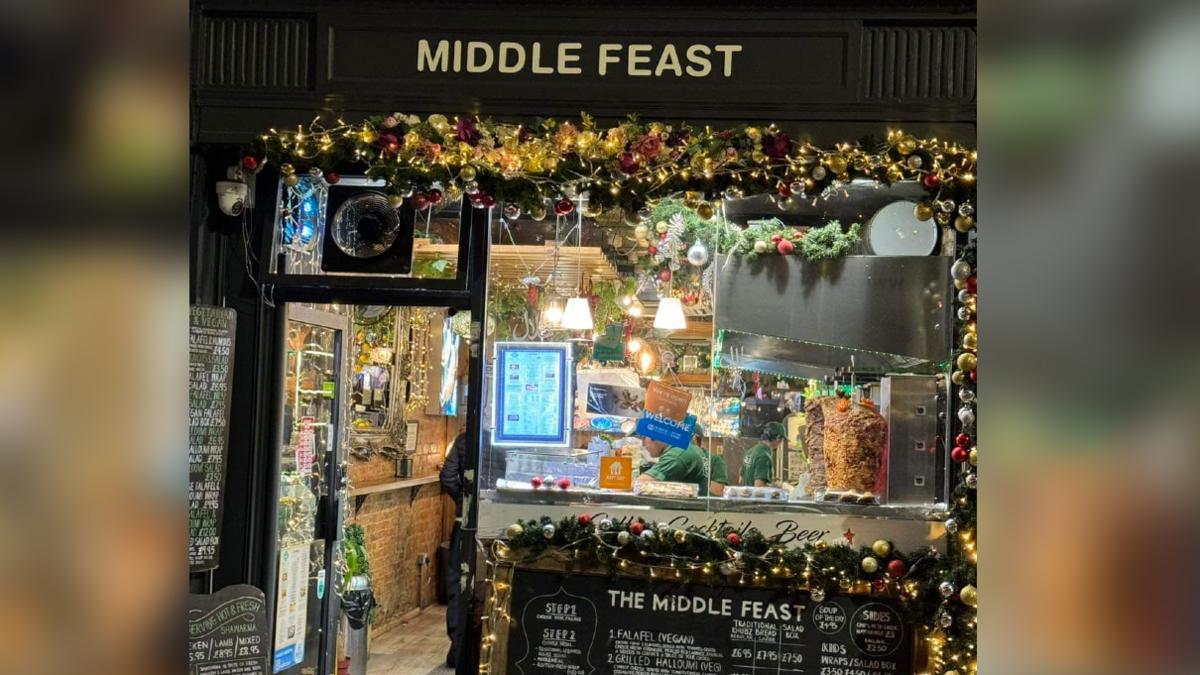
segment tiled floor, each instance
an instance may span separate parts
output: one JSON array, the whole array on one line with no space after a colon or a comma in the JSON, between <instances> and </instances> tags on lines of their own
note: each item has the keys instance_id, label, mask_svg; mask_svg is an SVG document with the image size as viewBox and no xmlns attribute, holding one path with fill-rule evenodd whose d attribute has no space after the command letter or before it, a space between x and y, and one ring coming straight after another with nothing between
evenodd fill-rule
<instances>
[{"instance_id":1,"label":"tiled floor","mask_svg":"<svg viewBox=\"0 0 1200 675\"><path fill-rule=\"evenodd\" d=\"M444 666L449 644L445 622L445 606L435 605L425 609L422 614L406 623L392 627L386 633L371 636L368 675L453 675L453 670Z\"/></svg>"}]
</instances>

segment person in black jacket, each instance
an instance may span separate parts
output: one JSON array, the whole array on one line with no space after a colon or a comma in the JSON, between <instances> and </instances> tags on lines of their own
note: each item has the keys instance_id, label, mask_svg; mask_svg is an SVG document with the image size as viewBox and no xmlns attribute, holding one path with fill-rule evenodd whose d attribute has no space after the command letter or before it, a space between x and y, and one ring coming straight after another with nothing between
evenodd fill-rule
<instances>
[{"instance_id":1,"label":"person in black jacket","mask_svg":"<svg viewBox=\"0 0 1200 675\"><path fill-rule=\"evenodd\" d=\"M447 666L455 668L457 653L457 629L459 590L461 578L461 567L459 563L460 527L463 505L462 492L467 461L466 431L459 434L447 455L439 475L442 488L455 500L456 510L456 520L452 532L446 564L446 576L448 603L446 615L447 632L450 639L450 646L446 661Z\"/></svg>"}]
</instances>

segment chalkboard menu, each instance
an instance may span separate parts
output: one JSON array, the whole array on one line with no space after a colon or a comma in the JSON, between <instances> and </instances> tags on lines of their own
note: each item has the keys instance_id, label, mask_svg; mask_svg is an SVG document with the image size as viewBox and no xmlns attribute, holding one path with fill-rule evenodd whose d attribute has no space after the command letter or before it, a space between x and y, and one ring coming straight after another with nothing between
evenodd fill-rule
<instances>
[{"instance_id":1,"label":"chalkboard menu","mask_svg":"<svg viewBox=\"0 0 1200 675\"><path fill-rule=\"evenodd\" d=\"M514 575L511 612L512 624L508 649L507 675L676 675L688 673L734 675L910 675L913 671L913 633L892 604L871 598L837 596L816 604L807 593L791 594L773 590L690 585L667 582L647 584L643 581L518 570Z\"/></svg>"},{"instance_id":2,"label":"chalkboard menu","mask_svg":"<svg viewBox=\"0 0 1200 675\"><path fill-rule=\"evenodd\" d=\"M222 501L225 473L229 414L231 402L229 387L234 349L235 312L230 309L206 306L192 306L190 313L189 339L189 408L190 422L189 445L189 559L191 572L215 568L218 564Z\"/></svg>"},{"instance_id":3,"label":"chalkboard menu","mask_svg":"<svg viewBox=\"0 0 1200 675\"><path fill-rule=\"evenodd\" d=\"M263 591L251 586L241 585L226 588L212 595L189 595L189 675L266 675L270 641Z\"/></svg>"}]
</instances>

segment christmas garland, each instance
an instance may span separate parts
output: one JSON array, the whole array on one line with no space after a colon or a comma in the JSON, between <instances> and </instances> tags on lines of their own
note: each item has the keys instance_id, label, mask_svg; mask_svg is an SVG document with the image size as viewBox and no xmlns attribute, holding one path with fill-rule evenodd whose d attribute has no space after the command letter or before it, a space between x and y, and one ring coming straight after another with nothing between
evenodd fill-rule
<instances>
[{"instance_id":1,"label":"christmas garland","mask_svg":"<svg viewBox=\"0 0 1200 675\"><path fill-rule=\"evenodd\" d=\"M663 199L679 193L704 221L719 211L719 200L768 193L783 201L837 194L852 179L868 179L885 184L908 180L921 181L931 198L917 207L917 216L968 231L975 222L969 214L953 216L954 205L975 200L977 152L957 144L917 138L899 131L888 132L886 139L870 139L823 148L796 141L776 126L739 125L723 130L694 127L686 123L644 122L633 115L616 127L600 128L586 112L577 122L540 119L528 126L501 123L478 117L417 116L392 113L349 124L341 120L327 127L318 120L294 130L272 130L256 139L243 158L244 168L253 171L268 163L277 164L289 186L299 183L298 172L309 171L335 184L342 169L364 167L369 177L384 180L396 206L406 198L419 210L465 193L480 209L504 203L506 216L515 217L523 210L535 218L545 217L548 200L557 216L573 213L577 196L587 193L586 214L595 217L606 209L620 208L629 227L650 219L652 207Z\"/></svg>"}]
</instances>

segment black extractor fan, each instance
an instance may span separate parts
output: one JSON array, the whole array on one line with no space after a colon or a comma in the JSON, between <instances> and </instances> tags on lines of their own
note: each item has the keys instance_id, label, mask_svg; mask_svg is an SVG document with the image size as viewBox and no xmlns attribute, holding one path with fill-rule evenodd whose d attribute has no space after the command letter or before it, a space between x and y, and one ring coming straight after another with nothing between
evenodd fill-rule
<instances>
[{"instance_id":1,"label":"black extractor fan","mask_svg":"<svg viewBox=\"0 0 1200 675\"><path fill-rule=\"evenodd\" d=\"M414 211L407 203L396 209L389 204L387 195L374 189L338 184L329 187L327 214L332 213L325 231L321 266L324 271L338 273L407 274L411 273L413 252Z\"/></svg>"}]
</instances>

